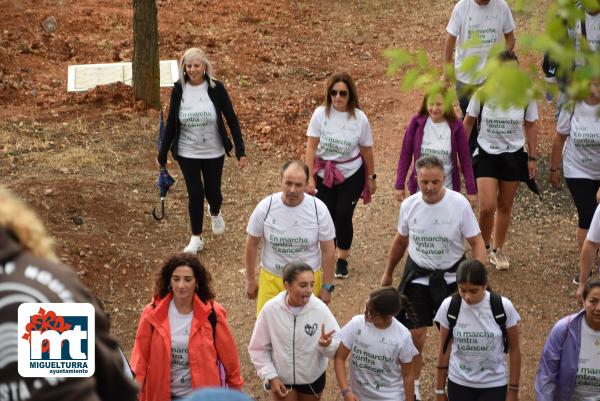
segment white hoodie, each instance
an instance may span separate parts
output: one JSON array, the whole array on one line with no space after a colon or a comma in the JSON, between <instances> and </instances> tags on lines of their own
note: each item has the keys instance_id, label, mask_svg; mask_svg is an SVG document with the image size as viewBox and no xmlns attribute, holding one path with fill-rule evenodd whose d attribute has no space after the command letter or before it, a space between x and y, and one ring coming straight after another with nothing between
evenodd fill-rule
<instances>
[{"instance_id":1,"label":"white hoodie","mask_svg":"<svg viewBox=\"0 0 600 401\"><path fill-rule=\"evenodd\" d=\"M323 374L327 368L328 358L333 358L339 343L339 339L334 339L328 347L320 347L318 343L320 337L323 323L327 334L333 330L337 332L340 328L335 318L325 303L312 294L308 303L303 307L298 315L294 316L285 301L287 291L283 291L267 302L258 316L248 348L251 360L254 365L261 380L265 383L278 376L284 384L311 384Z\"/></svg>"}]
</instances>

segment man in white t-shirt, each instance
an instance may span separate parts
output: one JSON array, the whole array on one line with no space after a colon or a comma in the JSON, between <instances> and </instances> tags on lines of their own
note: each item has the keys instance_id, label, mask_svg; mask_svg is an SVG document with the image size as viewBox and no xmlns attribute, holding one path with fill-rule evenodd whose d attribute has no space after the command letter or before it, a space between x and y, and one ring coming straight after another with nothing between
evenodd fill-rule
<instances>
[{"instance_id":1,"label":"man in white t-shirt","mask_svg":"<svg viewBox=\"0 0 600 401\"><path fill-rule=\"evenodd\" d=\"M600 207L597 207L594 213L591 223L581 250L579 264L579 282L576 294L578 301L583 305L583 291L588 280L592 272L593 265L597 254L600 249Z\"/></svg>"},{"instance_id":2,"label":"man in white t-shirt","mask_svg":"<svg viewBox=\"0 0 600 401\"><path fill-rule=\"evenodd\" d=\"M459 193L444 187L444 167L442 161L431 155L420 157L415 164L417 179L420 191L409 197L401 204L397 231L391 245L386 268L381 280L381 286L391 285L393 271L407 249L408 256L399 290L409 299L415 313L415 321L410 320L404 315L398 317L403 324L410 329L414 344L421 354L425 344L428 325L432 326L435 313L444 299L457 289L455 272L459 262L465 258L465 240L470 244L472 255L483 263L486 259L485 247L476 218L467 199ZM415 360L415 388L417 389L418 381L423 364L422 356L417 356Z\"/></svg>"},{"instance_id":3,"label":"man in white t-shirt","mask_svg":"<svg viewBox=\"0 0 600 401\"><path fill-rule=\"evenodd\" d=\"M334 290L333 279L333 272L335 261L335 228L329 212L325 204L317 198L306 193L309 174L307 166L302 161L288 161L281 168L282 191L266 197L257 205L250 218L247 228L247 235L245 254L246 276L246 293L249 299L257 298L257 315L267 301L283 290L282 270L286 264L292 261L301 261L308 264L315 273L315 282L314 293L326 303L330 303L330 294ZM261 260L261 266L258 283L255 276L259 245L262 239L263 245Z\"/></svg>"},{"instance_id":4,"label":"man in white t-shirt","mask_svg":"<svg viewBox=\"0 0 600 401\"><path fill-rule=\"evenodd\" d=\"M464 118L471 97L477 88L483 84L485 77L478 74L486 64L490 49L504 38L506 50L512 51L515 44L515 37L514 33L515 23L510 9L505 0L460 0L454 8L446 29L448 34L445 43L443 55L444 71L443 76L445 81L448 78L446 74L446 65L450 64L454 54L454 71L456 78L456 89L461 110ZM474 71L462 71L462 63L472 56L479 57L479 61ZM476 148L477 133L475 132L471 135L469 143L472 151Z\"/></svg>"}]
</instances>

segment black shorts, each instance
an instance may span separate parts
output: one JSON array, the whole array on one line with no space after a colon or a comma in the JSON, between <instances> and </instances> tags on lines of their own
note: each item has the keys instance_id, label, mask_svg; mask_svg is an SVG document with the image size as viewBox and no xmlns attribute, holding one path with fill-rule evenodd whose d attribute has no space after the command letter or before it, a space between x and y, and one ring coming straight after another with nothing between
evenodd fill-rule
<instances>
[{"instance_id":1,"label":"black shorts","mask_svg":"<svg viewBox=\"0 0 600 401\"><path fill-rule=\"evenodd\" d=\"M448 388L448 401L477 401L481 400L490 401L506 401L507 385L497 387L483 388L476 388L463 386L448 380L447 390Z\"/></svg>"},{"instance_id":2,"label":"black shorts","mask_svg":"<svg viewBox=\"0 0 600 401\"><path fill-rule=\"evenodd\" d=\"M475 177L478 178L488 177L503 181L521 181L528 173L527 158L527 154L521 149L513 153L490 154L486 152L479 147L478 154L473 159L473 166Z\"/></svg>"},{"instance_id":3,"label":"black shorts","mask_svg":"<svg viewBox=\"0 0 600 401\"><path fill-rule=\"evenodd\" d=\"M588 230L591 224L592 219L597 206L596 194L600 186L600 181L582 178L565 178L566 183L574 201L578 214L578 227L582 229Z\"/></svg>"},{"instance_id":4,"label":"black shorts","mask_svg":"<svg viewBox=\"0 0 600 401\"><path fill-rule=\"evenodd\" d=\"M428 285L413 283L406 284L404 294L408 299L415 315L415 321L408 318L404 313L398 316L398 320L409 329L413 329L423 327L428 327L433 325L433 319L439 306L434 305ZM457 283L447 284L448 297L457 291Z\"/></svg>"},{"instance_id":5,"label":"black shorts","mask_svg":"<svg viewBox=\"0 0 600 401\"><path fill-rule=\"evenodd\" d=\"M298 393L312 395L317 395L323 391L326 383L326 372L323 372L323 374L311 384L300 384L290 385L286 384L286 387L290 389L296 390Z\"/></svg>"}]
</instances>

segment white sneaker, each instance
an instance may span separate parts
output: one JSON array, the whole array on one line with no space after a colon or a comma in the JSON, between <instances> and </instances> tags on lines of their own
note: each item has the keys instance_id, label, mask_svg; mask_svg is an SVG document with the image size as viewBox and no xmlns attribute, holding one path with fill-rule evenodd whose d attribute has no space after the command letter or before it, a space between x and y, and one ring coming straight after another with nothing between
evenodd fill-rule
<instances>
[{"instance_id":1,"label":"white sneaker","mask_svg":"<svg viewBox=\"0 0 600 401\"><path fill-rule=\"evenodd\" d=\"M225 223L221 213L220 211L218 216L213 216L210 212L210 205L208 208L209 215L211 219L211 224L212 230L215 235L221 235L224 233L225 229Z\"/></svg>"},{"instance_id":2,"label":"white sneaker","mask_svg":"<svg viewBox=\"0 0 600 401\"><path fill-rule=\"evenodd\" d=\"M421 401L420 392L420 380L415 380L414 383L414 390L415 400L417 401Z\"/></svg>"},{"instance_id":3,"label":"white sneaker","mask_svg":"<svg viewBox=\"0 0 600 401\"><path fill-rule=\"evenodd\" d=\"M503 252L501 248L498 248L496 251L491 253L490 256L490 262L499 270L508 270L510 265L508 260L506 256Z\"/></svg>"},{"instance_id":4,"label":"white sneaker","mask_svg":"<svg viewBox=\"0 0 600 401\"><path fill-rule=\"evenodd\" d=\"M196 254L197 252L202 251L204 247L204 243L203 239L199 236L192 235L189 244L184 248L183 252L188 253Z\"/></svg>"}]
</instances>

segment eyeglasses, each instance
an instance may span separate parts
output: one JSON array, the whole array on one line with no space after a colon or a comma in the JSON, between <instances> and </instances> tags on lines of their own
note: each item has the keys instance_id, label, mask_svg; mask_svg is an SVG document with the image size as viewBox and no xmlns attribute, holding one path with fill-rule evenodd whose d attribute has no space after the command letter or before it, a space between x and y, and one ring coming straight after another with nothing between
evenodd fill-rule
<instances>
[{"instance_id":1,"label":"eyeglasses","mask_svg":"<svg viewBox=\"0 0 600 401\"><path fill-rule=\"evenodd\" d=\"M338 95L343 98L347 97L348 95L348 91L346 90L335 90L333 89L329 91L329 95L333 98L337 96Z\"/></svg>"}]
</instances>

